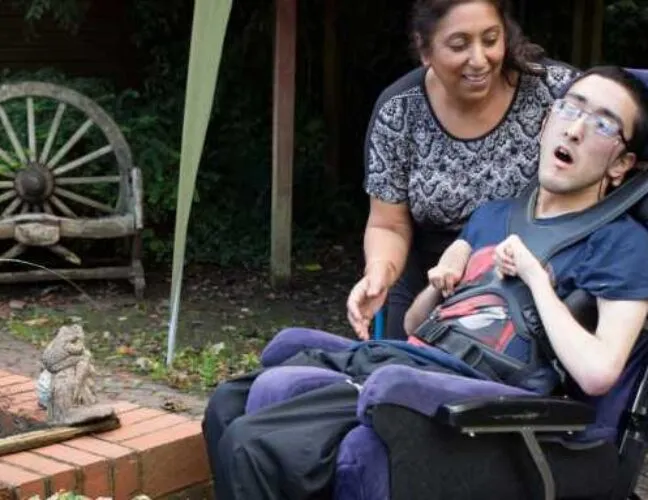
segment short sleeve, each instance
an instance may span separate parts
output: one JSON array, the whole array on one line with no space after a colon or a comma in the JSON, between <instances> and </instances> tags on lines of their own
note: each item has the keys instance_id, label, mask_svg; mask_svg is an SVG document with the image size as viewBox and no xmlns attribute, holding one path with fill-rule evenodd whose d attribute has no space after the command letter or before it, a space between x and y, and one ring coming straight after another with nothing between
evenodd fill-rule
<instances>
[{"instance_id":1,"label":"short sleeve","mask_svg":"<svg viewBox=\"0 0 648 500\"><path fill-rule=\"evenodd\" d=\"M590 292L592 295L610 300L641 300L648 299L648 230L638 223L628 217L616 221L599 230L590 237L586 245L584 257L574 272L574 280L576 287Z\"/></svg>"},{"instance_id":2,"label":"short sleeve","mask_svg":"<svg viewBox=\"0 0 648 500\"><path fill-rule=\"evenodd\" d=\"M498 244L506 238L508 219L511 206L511 200L495 200L486 203L475 210L471 215L460 233L459 238L467 242L475 250L487 246Z\"/></svg>"},{"instance_id":3,"label":"short sleeve","mask_svg":"<svg viewBox=\"0 0 648 500\"><path fill-rule=\"evenodd\" d=\"M484 206L477 208L471 215L461 231L458 238L467 242L474 248L479 238L479 233L484 224Z\"/></svg>"},{"instance_id":4,"label":"short sleeve","mask_svg":"<svg viewBox=\"0 0 648 500\"><path fill-rule=\"evenodd\" d=\"M368 194L382 201L390 203L406 203L408 199L409 170L410 166L410 142L407 137L407 130L405 120L405 105L402 99L392 98L380 104L380 99L373 114L367 131L365 149L365 189Z\"/></svg>"}]
</instances>

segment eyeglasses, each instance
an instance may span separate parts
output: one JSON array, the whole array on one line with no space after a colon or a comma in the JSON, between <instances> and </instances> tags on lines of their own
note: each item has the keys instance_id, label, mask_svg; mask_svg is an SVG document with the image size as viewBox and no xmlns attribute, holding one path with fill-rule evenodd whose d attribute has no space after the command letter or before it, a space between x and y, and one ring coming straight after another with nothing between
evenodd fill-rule
<instances>
[{"instance_id":1,"label":"eyeglasses","mask_svg":"<svg viewBox=\"0 0 648 500\"><path fill-rule=\"evenodd\" d=\"M586 118L585 123L593 129L595 133L601 136L613 139L619 137L627 149L629 146L627 141L623 134L621 124L613 118L605 115L587 111L571 101L564 99L558 99L554 101L553 110L560 118L570 121L575 121L585 114Z\"/></svg>"}]
</instances>

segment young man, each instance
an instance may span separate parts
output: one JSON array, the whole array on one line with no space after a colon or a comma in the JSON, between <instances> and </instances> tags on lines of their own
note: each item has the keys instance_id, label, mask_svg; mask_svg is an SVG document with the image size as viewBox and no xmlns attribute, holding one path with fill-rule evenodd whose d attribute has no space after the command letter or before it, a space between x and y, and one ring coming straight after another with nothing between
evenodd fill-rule
<instances>
[{"instance_id":1,"label":"young man","mask_svg":"<svg viewBox=\"0 0 648 500\"><path fill-rule=\"evenodd\" d=\"M406 317L407 332L416 333L442 295L452 296L454 286L462 279L468 282L494 266L499 276L517 276L528 287L556 358L586 395L603 395L620 377L648 312L648 271L643 254L648 245L648 232L628 216L622 216L550 259L548 268L541 265L517 235L507 236L506 223L513 201L490 202L475 212L462 234L430 272L431 284L416 300ZM306 499L326 492L334 471L337 447L343 436L356 425L357 387L346 382L336 383L245 414L250 391L264 392L263 384L286 367L268 369L257 379L257 373L219 385L210 401L203 426L219 500L269 499L273 498ZM553 107L544 126L539 167L540 185L532 224L548 226L595 205L610 190L622 183L646 140L648 100L642 83L618 68L598 68L581 75ZM412 335L410 342L420 347L421 356L410 356L400 343L366 343L336 354L304 352L290 359L285 365L314 365L341 372L356 383L384 364L405 364L427 370L451 372L469 376L492 378L458 359L448 363L448 356L435 356L439 351ZM561 301L574 289L583 289L596 297L599 319L595 334L587 332L571 315ZM501 319L509 313L503 304L489 304L467 320ZM356 331L362 331L373 311L350 311L350 320ZM618 318L623 317L623 330L619 329Z\"/></svg>"}]
</instances>

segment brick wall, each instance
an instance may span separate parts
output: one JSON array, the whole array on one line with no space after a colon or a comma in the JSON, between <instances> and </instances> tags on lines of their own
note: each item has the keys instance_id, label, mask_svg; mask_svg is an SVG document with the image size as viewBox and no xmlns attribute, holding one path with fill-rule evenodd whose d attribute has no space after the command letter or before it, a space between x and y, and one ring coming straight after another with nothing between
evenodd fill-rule
<instances>
[{"instance_id":1,"label":"brick wall","mask_svg":"<svg viewBox=\"0 0 648 500\"><path fill-rule=\"evenodd\" d=\"M116 500L127 500L141 492L153 498L203 499L211 497L210 478L206 455L199 421L183 416L119 401L114 406L120 418L121 427L109 432L78 438L29 451L0 456L0 500L23 500L35 495L44 498L62 489L75 491L90 497L112 497ZM0 371L0 395L9 398L11 412L25 414L43 420L46 414L37 405L33 382L27 378Z\"/></svg>"}]
</instances>

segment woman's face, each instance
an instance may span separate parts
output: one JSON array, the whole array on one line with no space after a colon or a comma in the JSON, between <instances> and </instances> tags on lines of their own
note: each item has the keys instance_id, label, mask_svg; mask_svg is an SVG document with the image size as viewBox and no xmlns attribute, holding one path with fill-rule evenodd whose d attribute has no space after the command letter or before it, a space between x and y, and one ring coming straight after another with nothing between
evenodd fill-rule
<instances>
[{"instance_id":1,"label":"woman's face","mask_svg":"<svg viewBox=\"0 0 648 500\"><path fill-rule=\"evenodd\" d=\"M460 98L472 100L486 97L500 76L505 52L505 34L503 22L494 6L489 1L477 0L452 7L439 22L430 42L428 50L422 56L423 64L431 67L439 80L449 92Z\"/></svg>"}]
</instances>

